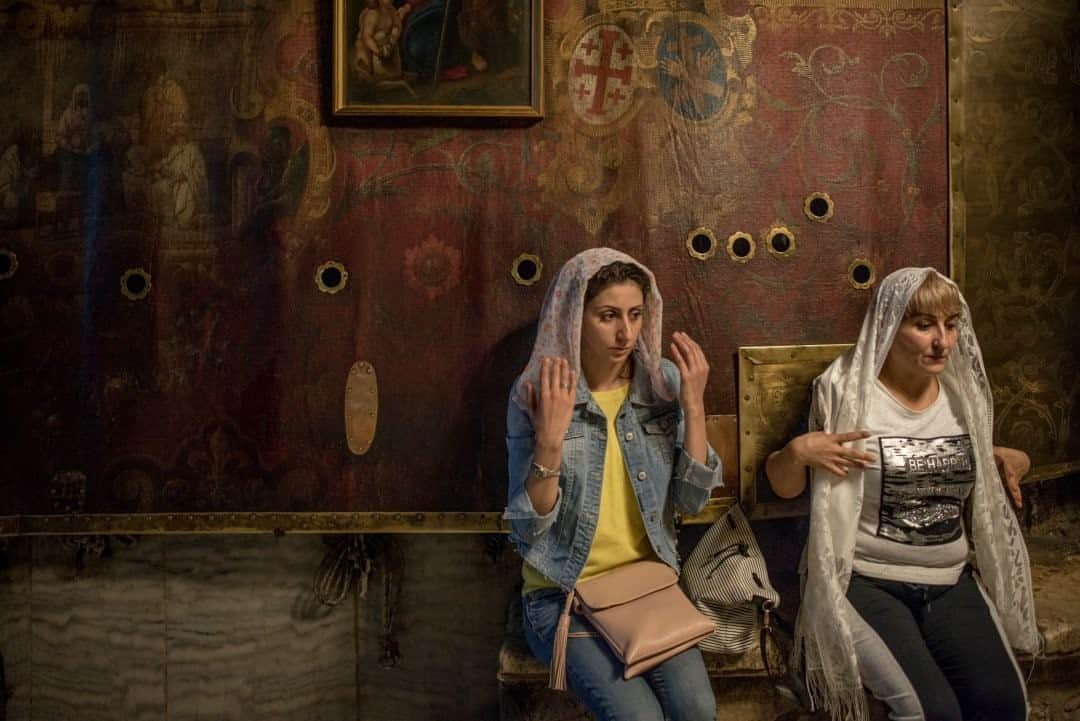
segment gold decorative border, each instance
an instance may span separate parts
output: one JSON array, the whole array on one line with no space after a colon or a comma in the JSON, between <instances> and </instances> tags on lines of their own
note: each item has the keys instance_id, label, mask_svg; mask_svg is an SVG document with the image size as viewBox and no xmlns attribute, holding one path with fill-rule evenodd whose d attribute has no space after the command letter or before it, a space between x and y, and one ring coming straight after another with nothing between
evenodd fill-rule
<instances>
[{"instance_id":1,"label":"gold decorative border","mask_svg":"<svg viewBox=\"0 0 1080 721\"><path fill-rule=\"evenodd\" d=\"M501 512L362 512L284 513L264 512L32 515L0 517L0 537L24 536L95 535L182 535L205 534L243 535L271 533L277 535L300 534L415 533L503 533L507 531ZM682 524L706 524L718 520L732 503L732 498L712 499L700 513L682 517Z\"/></svg>"},{"instance_id":2,"label":"gold decorative border","mask_svg":"<svg viewBox=\"0 0 1080 721\"><path fill-rule=\"evenodd\" d=\"M828 9L870 9L882 11L899 10L940 9L942 5L941 0L829 0ZM759 0L758 5L768 8L809 7L813 4L807 0ZM957 5L960 0L953 0L953 6Z\"/></svg>"}]
</instances>

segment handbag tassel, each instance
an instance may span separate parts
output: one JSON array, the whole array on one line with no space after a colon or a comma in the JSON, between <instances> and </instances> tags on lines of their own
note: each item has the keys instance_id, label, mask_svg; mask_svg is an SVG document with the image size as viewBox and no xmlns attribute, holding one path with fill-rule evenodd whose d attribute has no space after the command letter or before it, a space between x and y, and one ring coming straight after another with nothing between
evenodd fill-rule
<instances>
[{"instance_id":1,"label":"handbag tassel","mask_svg":"<svg viewBox=\"0 0 1080 721\"><path fill-rule=\"evenodd\" d=\"M552 658L550 666L549 681L549 687L555 690L562 691L566 689L566 658L570 621L570 612L576 593L572 590L567 595L566 602L558 623L553 644Z\"/></svg>"}]
</instances>

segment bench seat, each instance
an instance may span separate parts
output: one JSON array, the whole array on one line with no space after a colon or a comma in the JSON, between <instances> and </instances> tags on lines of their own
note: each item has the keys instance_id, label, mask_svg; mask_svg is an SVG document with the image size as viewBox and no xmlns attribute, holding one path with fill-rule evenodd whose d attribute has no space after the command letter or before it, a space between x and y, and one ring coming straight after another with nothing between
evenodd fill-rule
<instances>
[{"instance_id":1,"label":"bench seat","mask_svg":"<svg viewBox=\"0 0 1080 721\"><path fill-rule=\"evenodd\" d=\"M1075 721L1075 710L1080 707L1080 540L1059 536L1035 536L1028 541L1039 630L1045 641L1044 653L1037 659L1022 656L1017 659L1023 673L1029 677L1029 696L1032 708L1031 721ZM571 695L547 689L548 669L529 652L522 629L520 598L515 598L509 609L506 631L499 657L500 721L585 721L592 718ZM803 714L790 698L776 692L763 665L758 645L741 655L705 654L706 666L717 695L719 720L758 721L824 721L824 714ZM770 662L784 668L782 654L770 643ZM872 704L874 719L886 719L884 708L878 703Z\"/></svg>"}]
</instances>

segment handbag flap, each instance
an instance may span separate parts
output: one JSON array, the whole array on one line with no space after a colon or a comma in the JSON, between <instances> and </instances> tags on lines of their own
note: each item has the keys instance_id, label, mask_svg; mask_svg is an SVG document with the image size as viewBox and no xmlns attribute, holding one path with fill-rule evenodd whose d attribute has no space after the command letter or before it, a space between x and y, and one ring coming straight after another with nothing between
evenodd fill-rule
<instances>
[{"instance_id":1,"label":"handbag flap","mask_svg":"<svg viewBox=\"0 0 1080 721\"><path fill-rule=\"evenodd\" d=\"M617 606L676 584L679 578L674 570L664 563L653 561L640 561L628 564L608 573L577 584L575 588L581 601L590 608L596 610Z\"/></svg>"}]
</instances>

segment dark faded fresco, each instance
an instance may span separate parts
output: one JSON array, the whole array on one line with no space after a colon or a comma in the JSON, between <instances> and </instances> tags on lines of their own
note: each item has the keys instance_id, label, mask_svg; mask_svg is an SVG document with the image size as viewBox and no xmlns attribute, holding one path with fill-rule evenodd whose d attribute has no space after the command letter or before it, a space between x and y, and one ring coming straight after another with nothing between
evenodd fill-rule
<instances>
[{"instance_id":1,"label":"dark faded fresco","mask_svg":"<svg viewBox=\"0 0 1080 721\"><path fill-rule=\"evenodd\" d=\"M407 115L411 106L431 106L448 110L463 106L475 106L498 112L498 107L529 107L532 97L534 31L541 18L533 18L533 0L336 0L340 5L342 27L333 29L342 38L341 54L334 59L336 73L342 73L344 103L369 110L390 106L402 107Z\"/></svg>"},{"instance_id":2,"label":"dark faded fresco","mask_svg":"<svg viewBox=\"0 0 1080 721\"><path fill-rule=\"evenodd\" d=\"M845 342L855 338L868 296L847 278L854 259L870 261L879 277L901 265L947 264L945 17L941 3L890 11L777 3L546 0L546 120L525 127L370 127L328 119L330 13L311 0L128 0L108 3L0 2L0 87L9 107L0 121L0 372L4 413L0 514L267 511L499 511L505 503L503 419L509 384L526 359L546 284L562 262L581 249L606 243L627 251L655 270L665 301L665 334L685 328L703 343L712 362L708 412L736 412L735 353L739 345ZM347 445L343 408L348 370L359 360L372 364L378 379L378 424L369 452L355 456ZM720 248L705 261L687 253L687 234L699 226L713 230ZM525 252L542 262L540 282L523 286L511 275L513 260ZM803 204L810 193L828 194L835 208L827 223L809 220ZM723 246L737 230L753 238L752 256L735 263ZM769 252L765 237L780 226L795 238L787 255ZM335 267L341 284L328 288L319 267Z\"/></svg>"}]
</instances>

